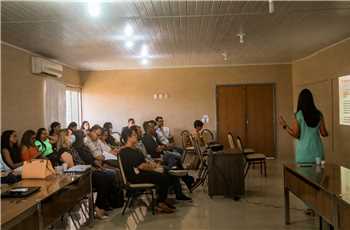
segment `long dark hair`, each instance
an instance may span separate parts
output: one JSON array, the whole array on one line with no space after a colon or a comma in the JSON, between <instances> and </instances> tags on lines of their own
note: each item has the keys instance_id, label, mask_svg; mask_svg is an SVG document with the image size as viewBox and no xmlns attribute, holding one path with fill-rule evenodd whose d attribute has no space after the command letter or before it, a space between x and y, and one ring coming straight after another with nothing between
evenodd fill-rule
<instances>
[{"instance_id":1,"label":"long dark hair","mask_svg":"<svg viewBox=\"0 0 350 230\"><path fill-rule=\"evenodd\" d=\"M54 130L56 127L62 125L58 122L56 121L52 123L51 122L49 135L53 135L54 134Z\"/></svg>"},{"instance_id":2,"label":"long dark hair","mask_svg":"<svg viewBox=\"0 0 350 230\"><path fill-rule=\"evenodd\" d=\"M31 130L26 130L28 131L25 131L22 137L21 142L21 147L25 146L26 147L33 147L35 146L33 140L32 141L32 136L36 134L35 131Z\"/></svg>"},{"instance_id":3,"label":"long dark hair","mask_svg":"<svg viewBox=\"0 0 350 230\"><path fill-rule=\"evenodd\" d=\"M77 130L73 132L73 136L74 134L76 138L75 142L72 145L72 147L78 149L76 148L80 148L84 146L85 145L84 142L84 132L81 130Z\"/></svg>"},{"instance_id":4,"label":"long dark hair","mask_svg":"<svg viewBox=\"0 0 350 230\"><path fill-rule=\"evenodd\" d=\"M10 139L11 135L16 131L14 130L7 130L3 132L1 136L1 150L4 149L8 149L10 152L14 150L18 150L18 146L17 143L15 144L11 147L10 144Z\"/></svg>"},{"instance_id":5,"label":"long dark hair","mask_svg":"<svg viewBox=\"0 0 350 230\"><path fill-rule=\"evenodd\" d=\"M40 138L41 134L45 131L47 130L44 128L39 128L37 131L36 136L36 140L39 141L42 147L43 148L41 152L45 152L46 150L46 146Z\"/></svg>"},{"instance_id":6,"label":"long dark hair","mask_svg":"<svg viewBox=\"0 0 350 230\"><path fill-rule=\"evenodd\" d=\"M91 128L90 125L91 124L87 121L83 121L81 127L82 130L86 129L84 127L86 123L89 125L89 130Z\"/></svg>"},{"instance_id":7,"label":"long dark hair","mask_svg":"<svg viewBox=\"0 0 350 230\"><path fill-rule=\"evenodd\" d=\"M304 119L308 127L315 127L319 124L322 115L315 105L312 93L309 89L304 89L300 92L298 100L297 112L302 111Z\"/></svg>"}]
</instances>

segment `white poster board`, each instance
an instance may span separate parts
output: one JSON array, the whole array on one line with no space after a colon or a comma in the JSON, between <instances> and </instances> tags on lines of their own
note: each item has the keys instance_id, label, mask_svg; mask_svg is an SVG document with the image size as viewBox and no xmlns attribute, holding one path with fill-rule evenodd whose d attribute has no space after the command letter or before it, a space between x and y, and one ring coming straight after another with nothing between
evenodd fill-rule
<instances>
[{"instance_id":1,"label":"white poster board","mask_svg":"<svg viewBox=\"0 0 350 230\"><path fill-rule=\"evenodd\" d=\"M348 75L339 78L339 105L340 125L349 125L350 127L350 75Z\"/></svg>"}]
</instances>

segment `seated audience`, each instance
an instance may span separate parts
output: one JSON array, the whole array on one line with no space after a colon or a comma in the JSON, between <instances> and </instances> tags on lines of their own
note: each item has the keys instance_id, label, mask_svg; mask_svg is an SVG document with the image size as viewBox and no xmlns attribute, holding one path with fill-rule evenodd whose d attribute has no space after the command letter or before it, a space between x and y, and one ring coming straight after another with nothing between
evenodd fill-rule
<instances>
[{"instance_id":1,"label":"seated audience","mask_svg":"<svg viewBox=\"0 0 350 230\"><path fill-rule=\"evenodd\" d=\"M123 166L124 171L128 181L132 183L152 183L156 185L158 189L158 203L157 210L161 212L168 213L172 213L175 211L175 207L174 207L167 202L167 197L172 178L167 175L167 174L156 171L161 166L151 161L146 161L144 155L135 147L138 142L136 128L132 127L124 130L124 134L123 139L126 143L123 149L121 150L120 155Z\"/></svg>"},{"instance_id":2,"label":"seated audience","mask_svg":"<svg viewBox=\"0 0 350 230\"><path fill-rule=\"evenodd\" d=\"M109 130L105 129L103 129L102 133L99 139L100 139L100 144L103 152L112 153L110 154L117 155L119 153L119 149L115 148L113 149L109 144L107 141L109 134Z\"/></svg>"},{"instance_id":3,"label":"seated audience","mask_svg":"<svg viewBox=\"0 0 350 230\"><path fill-rule=\"evenodd\" d=\"M10 172L11 170L4 161L2 157L2 154L0 154L0 172ZM1 182L2 184L2 179Z\"/></svg>"},{"instance_id":4,"label":"seated audience","mask_svg":"<svg viewBox=\"0 0 350 230\"><path fill-rule=\"evenodd\" d=\"M54 152L53 147L49 140L49 136L47 130L44 128L39 128L36 134L36 140L34 143L36 147L37 147L39 151L44 157L48 157L49 156Z\"/></svg>"},{"instance_id":5,"label":"seated audience","mask_svg":"<svg viewBox=\"0 0 350 230\"><path fill-rule=\"evenodd\" d=\"M2 133L1 138L1 152L2 158L5 163L9 168L14 169L18 167L22 166L23 162L21 160L21 156L19 148L17 142L17 136L16 131L12 130L7 130Z\"/></svg>"},{"instance_id":6,"label":"seated audience","mask_svg":"<svg viewBox=\"0 0 350 230\"><path fill-rule=\"evenodd\" d=\"M145 147L148 154L153 158L159 158L161 155L164 164L166 168L171 169L175 168L178 169L184 169L181 160L182 157L180 153L177 152L172 149L167 148L167 146L163 145L162 146L156 136L155 129L155 122L153 121L146 121L148 122L144 122L144 127L145 133L143 137L142 136L142 141ZM181 178L185 183L187 187L191 190L194 180L192 176L187 175Z\"/></svg>"},{"instance_id":7,"label":"seated audience","mask_svg":"<svg viewBox=\"0 0 350 230\"><path fill-rule=\"evenodd\" d=\"M78 129L78 124L76 122L72 122L68 125L67 129L68 128L72 133Z\"/></svg>"},{"instance_id":8,"label":"seated audience","mask_svg":"<svg viewBox=\"0 0 350 230\"><path fill-rule=\"evenodd\" d=\"M205 146L205 142L202 136L201 131L203 130L204 124L203 122L199 120L195 120L194 123L194 130L192 131L192 135L198 142L201 147L204 146Z\"/></svg>"},{"instance_id":9,"label":"seated audience","mask_svg":"<svg viewBox=\"0 0 350 230\"><path fill-rule=\"evenodd\" d=\"M103 219L107 218L106 211L119 206L116 202L116 199L122 199L118 202L123 202L123 197L117 192L118 190L116 180L116 176L113 172L104 170L102 166L102 162L94 158L90 150L84 143L84 133L82 130L78 130L73 133L76 137L75 143L72 143L71 148L68 147L67 151L73 152L74 164L92 165L92 186L97 190L97 195L95 203L96 207L96 217L99 219ZM74 157L75 153L78 155Z\"/></svg>"},{"instance_id":10,"label":"seated audience","mask_svg":"<svg viewBox=\"0 0 350 230\"><path fill-rule=\"evenodd\" d=\"M138 143L136 144L136 148L140 150L142 152L146 159L150 160L151 158L151 157L147 152L146 148L142 141L142 130L140 126L135 126L136 128L137 133L138 137ZM134 127L133 125L132 127Z\"/></svg>"},{"instance_id":11,"label":"seated audience","mask_svg":"<svg viewBox=\"0 0 350 230\"><path fill-rule=\"evenodd\" d=\"M169 128L164 126L164 121L163 117L159 116L158 115L155 119L155 120L157 124L157 128L156 130L157 136L161 144L166 145L170 144L170 143L174 142L173 136L170 134L170 130Z\"/></svg>"},{"instance_id":12,"label":"seated audience","mask_svg":"<svg viewBox=\"0 0 350 230\"><path fill-rule=\"evenodd\" d=\"M83 121L81 127L82 132L83 130L84 136L86 136L89 131L90 127L90 125L88 121Z\"/></svg>"},{"instance_id":13,"label":"seated audience","mask_svg":"<svg viewBox=\"0 0 350 230\"><path fill-rule=\"evenodd\" d=\"M67 168L70 168L74 166L73 155L74 154L73 151L71 151L70 147L72 142L71 141L70 134L69 136L68 130L63 129L59 131L59 134L57 142L57 155L60 160L60 163L65 163L67 164Z\"/></svg>"},{"instance_id":14,"label":"seated audience","mask_svg":"<svg viewBox=\"0 0 350 230\"><path fill-rule=\"evenodd\" d=\"M115 139L112 135L113 130L113 126L111 122L106 122L105 124L104 122L103 129L107 131L107 136L108 134L106 141L107 144L111 146L116 147L118 146L118 144Z\"/></svg>"},{"instance_id":15,"label":"seated audience","mask_svg":"<svg viewBox=\"0 0 350 230\"><path fill-rule=\"evenodd\" d=\"M56 145L60 129L61 129L61 124L58 122L54 122L50 125L49 138L51 144L52 144L54 150L56 147Z\"/></svg>"},{"instance_id":16,"label":"seated audience","mask_svg":"<svg viewBox=\"0 0 350 230\"><path fill-rule=\"evenodd\" d=\"M101 146L101 142L99 140L100 135L101 137L102 131L102 127L101 127L98 125L93 125L95 126L91 127L88 133L84 139L84 141L85 145L89 148L91 152L94 157L95 158L99 160L104 160L103 151Z\"/></svg>"},{"instance_id":17,"label":"seated audience","mask_svg":"<svg viewBox=\"0 0 350 230\"><path fill-rule=\"evenodd\" d=\"M41 154L35 145L34 142L36 138L36 134L35 131L31 130L28 130L24 132L24 133L21 140L21 157L22 161L28 161L36 158L40 158L42 156Z\"/></svg>"},{"instance_id":18,"label":"seated audience","mask_svg":"<svg viewBox=\"0 0 350 230\"><path fill-rule=\"evenodd\" d=\"M135 125L135 121L134 118L129 118L128 121L128 125L122 128L121 133L122 138L124 136L126 135L122 134L129 128L130 128L130 127Z\"/></svg>"}]
</instances>

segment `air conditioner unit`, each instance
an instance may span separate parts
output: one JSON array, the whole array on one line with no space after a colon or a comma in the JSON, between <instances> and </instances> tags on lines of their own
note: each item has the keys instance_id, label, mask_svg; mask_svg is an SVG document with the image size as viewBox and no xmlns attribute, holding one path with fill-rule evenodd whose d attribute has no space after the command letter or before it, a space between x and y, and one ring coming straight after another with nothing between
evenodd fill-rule
<instances>
[{"instance_id":1,"label":"air conditioner unit","mask_svg":"<svg viewBox=\"0 0 350 230\"><path fill-rule=\"evenodd\" d=\"M32 73L35 74L44 74L55 77L60 78L62 77L63 73L63 66L59 64L54 63L43 58L39 57L32 57Z\"/></svg>"}]
</instances>

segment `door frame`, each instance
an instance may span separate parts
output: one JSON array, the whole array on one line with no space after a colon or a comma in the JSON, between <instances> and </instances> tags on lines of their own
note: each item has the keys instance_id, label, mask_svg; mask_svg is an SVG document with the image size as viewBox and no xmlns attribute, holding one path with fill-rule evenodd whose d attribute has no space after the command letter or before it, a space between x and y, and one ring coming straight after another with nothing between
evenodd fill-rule
<instances>
[{"instance_id":1,"label":"door frame","mask_svg":"<svg viewBox=\"0 0 350 230\"><path fill-rule=\"evenodd\" d=\"M272 154L276 159L278 157L277 134L277 116L276 97L276 83L274 82L267 82L265 83L240 83L234 84L236 83L230 84L216 84L215 89L215 93L216 101L215 99L216 106L215 104L216 112L216 129L217 137L219 134L219 120L218 99L219 101L218 94L218 88L221 87L243 86L254 85L271 85L273 90L273 126L274 136L273 140L274 144L274 150Z\"/></svg>"}]
</instances>

